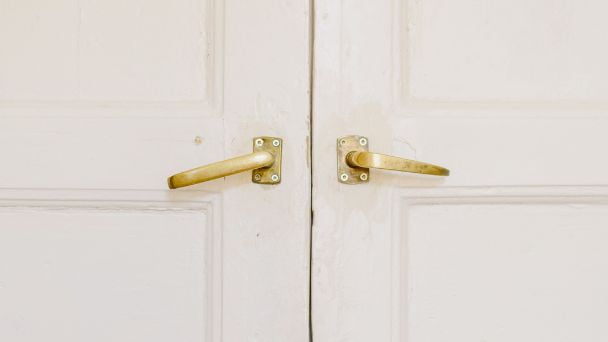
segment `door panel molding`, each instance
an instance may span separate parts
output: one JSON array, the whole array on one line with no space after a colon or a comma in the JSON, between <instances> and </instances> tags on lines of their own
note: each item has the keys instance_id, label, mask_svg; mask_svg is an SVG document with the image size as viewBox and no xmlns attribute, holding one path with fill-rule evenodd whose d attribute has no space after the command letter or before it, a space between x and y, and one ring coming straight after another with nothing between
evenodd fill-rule
<instances>
[{"instance_id":1,"label":"door panel molding","mask_svg":"<svg viewBox=\"0 0 608 342\"><path fill-rule=\"evenodd\" d=\"M5 117L109 117L126 118L151 116L157 118L200 118L221 116L224 84L224 4L215 0L179 0L171 6L161 3L165 17L158 20L158 9L152 4L142 5L127 2L117 11L115 3L88 3L90 8L73 3L53 10L44 9L45 20L27 5L20 11L18 6L1 13L7 17L3 21L11 28L0 33L0 40L10 53L0 56L0 73L4 79L0 86L0 116ZM23 45L15 36L15 30L22 25L29 25L31 43ZM106 22L96 21L101 18L89 13L111 12L114 22L111 30ZM45 59L36 59L36 69L30 64L19 64L13 59L44 55ZM138 26L124 31L124 24L134 17L139 18ZM49 38L49 34L61 35L63 39L60 45L54 37ZM50 39L57 44L50 53L47 43ZM52 25L52 20L61 20L64 25ZM183 41L176 41L175 36L183 36ZM29 67L21 70L15 66ZM45 8L42 1L38 7ZM54 90L59 93L49 96ZM185 12L189 18L182 18ZM155 40L149 40L153 33Z\"/></svg>"},{"instance_id":2,"label":"door panel molding","mask_svg":"<svg viewBox=\"0 0 608 342\"><path fill-rule=\"evenodd\" d=\"M185 334L202 333L206 341L221 342L222 284L222 194L204 191L184 191L177 193L161 191L2 189L0 193L0 216L9 215L0 231L1 240L8 244L2 248L7 253L0 265L4 279L0 280L0 287L7 301L22 301L26 307L20 316L29 323L27 332L29 336L61 335L62 320L67 316L79 321L72 332L77 335L86 333L86 326L103 317L95 317L95 307L107 304L123 305L122 315L130 314L133 323L143 328L136 331L139 337L151 338L143 327L154 323L155 317L161 318L165 311L173 311L177 316L182 309L190 315L165 324L176 324L175 328L185 329ZM31 302L30 286L34 289L43 286L39 291L45 301L63 300L65 308L53 317L42 317L47 309L33 309L38 304ZM82 278L83 288L78 287L74 272L84 271L83 277L109 276L98 281L106 286L97 287L98 293L87 304L78 302L94 287L89 278ZM202 288L192 289L193 284L172 283L180 279L164 278L164 272L175 269L175 275L201 282ZM140 225L148 220L174 222L175 225L150 227L149 233ZM106 325L114 327L116 333L121 332L120 313L118 319L106 318ZM49 226L34 226L37 216L46 217ZM179 307L180 301L200 301L199 305ZM27 253L18 264L9 257ZM156 266L146 261L151 259L164 263L164 256L168 263ZM192 273L192 268L202 261L200 274ZM188 240L191 250L176 250ZM26 223L17 229L10 224L18 224L20 215ZM192 320L204 318L204 330L199 332L200 323ZM32 323L42 318L50 325L36 325ZM38 278L39 285L31 284L28 279ZM175 296L166 300L153 294ZM148 283L147 276L162 284ZM7 326L3 330L10 336L12 328ZM92 230L87 225L87 217L91 219ZM78 318L69 313L78 309ZM36 236L36 232L44 235L44 241ZM16 307L10 303L5 308L10 310ZM140 250L149 254L135 256ZM5 313L6 317L14 317L14 313ZM123 291L133 291L133 295L127 295ZM123 304L114 301L122 297ZM89 240L93 236L102 240ZM107 269L112 264L116 269ZM117 279L110 279L116 273ZM201 217L189 219L193 215ZM204 225L198 226L201 219Z\"/></svg>"},{"instance_id":3,"label":"door panel molding","mask_svg":"<svg viewBox=\"0 0 608 342\"><path fill-rule=\"evenodd\" d=\"M556 4L556 11L543 11L541 20L534 4L527 1L505 4L499 1L487 3L476 0L455 3L447 1L429 3L407 0L392 0L393 17L389 30L392 40L390 44L383 44L385 56L390 56L395 100L404 116L478 116L561 117L606 117L608 103L604 98L605 55L597 53L597 46L606 39L596 27L605 24L600 14L607 9L604 3L590 3L568 11L562 7L574 6L566 1ZM527 35L521 35L519 30L505 30L513 21L526 26ZM580 61L572 57L571 50L576 49L579 56L585 53L589 60ZM417 84L422 85L427 95L417 95L413 89ZM560 32L561 37L578 37L566 42L554 37L555 32ZM565 25L563 20L585 24L581 25ZM470 96L459 96L468 88ZM522 84L533 85L535 88L523 88ZM486 79L471 80L471 75ZM508 97L509 91L521 92ZM542 40L547 46L534 44ZM553 73L557 68L563 73ZM562 92L556 92L556 85ZM494 94L487 93L494 88Z\"/></svg>"},{"instance_id":4,"label":"door panel molding","mask_svg":"<svg viewBox=\"0 0 608 342\"><path fill-rule=\"evenodd\" d=\"M572 281L570 288L579 281L583 286L590 284L608 283L608 274L600 272L603 268L602 258L594 258L593 249L586 254L576 249L568 250L569 245L599 247L592 241L606 241L602 237L608 233L601 225L602 220L592 220L594 214L608 219L608 186L509 186L498 187L396 188L392 196L391 253L390 257L391 279L385 283L390 284L391 328L391 341L408 341L430 336L431 331L439 331L435 337L439 339L448 336L459 339L458 332L454 325L466 323L457 316L438 317L432 312L441 310L429 295L455 298L455 302L465 300L469 294L464 286L475 287L485 275L469 283L466 278L474 275L472 266L457 264L460 260L478 261L477 266L485 268L489 277L500 278L505 287L501 289L501 282L492 282L484 288L471 290L487 296L486 301L499 297L498 289L508 291L509 286L517 287L523 280L527 286L521 286L519 298L526 298L529 311L537 313L541 317L550 316L549 312L543 312L542 297L525 289L536 281L543 284L539 291L551 292L552 298L581 298L585 293L593 297L586 299L593 303L608 298L608 292L602 298L597 291L580 289L560 288L558 282L551 284L550 280ZM548 231L545 227L530 227L537 234L531 239L523 235L519 240L516 235L523 228L515 226L512 233L489 229L489 233L466 237L475 242L470 245L463 244L455 246L453 250L441 251L442 247L431 243L441 244L443 237L432 230L442 226L431 217L459 214L462 221L475 214L502 215L500 212L529 215L541 211L536 220L546 220L550 211L563 216L555 222L564 224ZM564 301L561 312L563 317L569 317L567 323L584 325L590 318L581 309L592 310L594 306L577 307L575 303ZM509 261L499 259L505 255L511 255L523 270L513 269L498 270L500 261L507 265ZM525 263L535 263L544 267L537 271L545 273L535 278L533 273L526 275ZM410 218L417 207L437 215L420 214L417 223L413 227ZM450 221L451 227L443 226L443 231L458 231L458 235L468 233L456 222ZM595 279L585 279L591 275L585 272L576 273L576 269L590 267L596 265ZM469 253L475 253L475 248L483 243L478 254L461 256L459 249L469 248ZM446 245L459 243L458 236L445 236ZM416 311L417 322L408 322L408 309ZM462 307L462 311L474 316L479 312L470 307ZM424 278L413 284L409 284L410 272L417 278ZM506 282L511 278L502 279L500 274L512 274L513 284ZM577 296L567 296L570 292L559 294L560 289L564 291L579 291ZM489 326L500 323L488 318L483 326ZM533 333L534 327L521 327L521 332ZM505 240L492 241L505 237L510 243L508 247L501 247ZM446 273L443 283L431 281L442 278L441 271ZM563 263L555 270L550 260ZM453 260L458 260L441 270L436 269ZM559 320L559 314L555 312L552 323ZM497 248L500 255L492 255L492 248ZM532 305L536 297L540 303L537 308ZM525 220L514 218L513 222L525 223ZM575 220L581 226L568 226ZM417 261L410 260L410 254L416 255ZM471 300L470 305L484 305ZM584 233L588 234L592 240L585 240ZM541 328L547 324L538 323L536 328ZM425 219L433 220L433 223L425 224ZM476 211L474 207L483 208L483 212ZM483 314L475 319L483 321ZM443 307L455 306L453 302ZM541 252L558 254L542 255ZM423 299L408 300L419 296ZM500 243L493 247L491 242ZM408 253L412 247L417 250ZM419 261L425 255L429 258ZM561 279L560 272L566 272ZM590 339L599 336L591 334ZM564 249L555 249L556 245ZM409 329L411 323L415 328ZM457 322L452 325L448 321Z\"/></svg>"}]
</instances>

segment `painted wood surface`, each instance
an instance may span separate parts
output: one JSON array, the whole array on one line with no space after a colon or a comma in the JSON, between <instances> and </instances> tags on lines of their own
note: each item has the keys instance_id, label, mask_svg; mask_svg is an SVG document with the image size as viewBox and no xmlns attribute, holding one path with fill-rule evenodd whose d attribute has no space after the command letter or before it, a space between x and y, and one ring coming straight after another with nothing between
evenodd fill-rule
<instances>
[{"instance_id":1,"label":"painted wood surface","mask_svg":"<svg viewBox=\"0 0 608 342\"><path fill-rule=\"evenodd\" d=\"M606 61L606 23L601 14L608 9L604 2L532 1L316 1L313 139L313 179L312 324L315 341L538 341L607 340L608 303L606 253L602 246L608 225L607 208L608 161L604 150L608 143ZM352 133L369 137L369 150L439 164L452 170L446 179L371 170L368 185L339 185L335 172L335 139Z\"/></svg>"},{"instance_id":2,"label":"painted wood surface","mask_svg":"<svg viewBox=\"0 0 608 342\"><path fill-rule=\"evenodd\" d=\"M307 163L309 122L309 6L307 2L183 0L169 1L4 1L0 1L0 153L2 160L0 175L0 340L15 341L59 340L64 341L308 341L310 202L310 169ZM166 178L175 172L251 152L253 136L278 136L284 138L283 175L280 186L252 185L249 172L178 191L167 191Z\"/></svg>"}]
</instances>

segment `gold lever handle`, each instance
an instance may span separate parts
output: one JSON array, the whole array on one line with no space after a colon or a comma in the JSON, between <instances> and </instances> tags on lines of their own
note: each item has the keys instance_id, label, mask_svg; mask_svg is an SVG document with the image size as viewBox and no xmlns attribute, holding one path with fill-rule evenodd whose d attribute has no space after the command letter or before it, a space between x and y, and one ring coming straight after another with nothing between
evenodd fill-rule
<instances>
[{"instance_id":1,"label":"gold lever handle","mask_svg":"<svg viewBox=\"0 0 608 342\"><path fill-rule=\"evenodd\" d=\"M346 162L350 167L367 168L375 168L398 171L424 174L440 176L449 176L449 170L443 167L427 163L371 152L356 152L352 151L347 154L346 158Z\"/></svg>"},{"instance_id":2,"label":"gold lever handle","mask_svg":"<svg viewBox=\"0 0 608 342\"><path fill-rule=\"evenodd\" d=\"M350 184L358 184L368 182L369 178L369 169L374 168L439 176L449 176L449 170L443 167L431 164L368 151L368 138L360 136L348 136L339 139L337 144L338 164L338 178L341 183Z\"/></svg>"},{"instance_id":3,"label":"gold lever handle","mask_svg":"<svg viewBox=\"0 0 608 342\"><path fill-rule=\"evenodd\" d=\"M170 189L178 188L192 185L250 170L254 170L252 177L253 183L266 184L278 184L280 181L282 143L281 139L272 137L258 137L254 139L254 152L249 154L218 162L199 167L176 174L168 178L168 185Z\"/></svg>"}]
</instances>

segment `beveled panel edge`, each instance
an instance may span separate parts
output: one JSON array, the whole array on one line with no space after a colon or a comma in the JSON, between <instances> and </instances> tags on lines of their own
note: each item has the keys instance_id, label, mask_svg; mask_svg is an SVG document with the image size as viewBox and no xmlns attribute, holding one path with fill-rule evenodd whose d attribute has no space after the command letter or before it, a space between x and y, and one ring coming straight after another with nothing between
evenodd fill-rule
<instances>
[{"instance_id":1,"label":"beveled panel edge","mask_svg":"<svg viewBox=\"0 0 608 342\"><path fill-rule=\"evenodd\" d=\"M23 117L34 118L54 118L56 113L63 117L72 115L89 118L90 117L98 117L91 112L103 111L102 117L123 117L130 118L134 117L173 118L196 118L219 117L223 112L223 93L224 25L225 20L224 11L224 2L215 0L199 0L206 13L200 21L205 29L208 50L203 61L204 69L209 72L205 76L205 93L202 100L187 100L183 101L175 100L162 101L136 100L40 100L33 99L12 101L8 100L0 100L0 118L19 118ZM136 109L149 114L137 114L125 115L125 110L132 110ZM175 115L175 111L184 112L187 114ZM44 109L35 114L36 109Z\"/></svg>"},{"instance_id":2,"label":"beveled panel edge","mask_svg":"<svg viewBox=\"0 0 608 342\"><path fill-rule=\"evenodd\" d=\"M491 186L467 187L415 188L396 188L391 195L391 228L390 232L391 240L390 252L391 268L390 290L391 314L391 342L398 342L407 341L407 306L403 283L406 271L402 255L403 237L401 233L403 229L404 220L410 207L422 205L495 204L506 204L517 205L536 204L559 205L575 204L586 205L608 205L608 185L588 186L566 185L568 186Z\"/></svg>"},{"instance_id":3,"label":"beveled panel edge","mask_svg":"<svg viewBox=\"0 0 608 342\"><path fill-rule=\"evenodd\" d=\"M222 193L197 190L191 190L175 192L156 190L107 190L85 189L8 189L0 189L0 212L20 211L25 210L29 212L45 212L71 209L98 212L115 211L125 213L143 212L172 213L181 212L194 213L204 213L206 217L206 226L210 228L204 231L207 246L206 261L208 271L205 297L207 302L205 309L206 320L204 324L205 328L206 340L213 342L221 342L222 288L222 260L223 256L222 241Z\"/></svg>"},{"instance_id":4,"label":"beveled panel edge","mask_svg":"<svg viewBox=\"0 0 608 342\"><path fill-rule=\"evenodd\" d=\"M398 114L405 117L501 117L501 116L530 118L534 117L561 118L587 118L606 117L608 113L608 101L580 101L575 100L559 101L511 100L450 101L416 98L410 95L409 90L410 78L409 72L410 68L408 22L409 18L408 9L411 0L391 0L391 6L393 10L391 27L392 35L390 51L392 58L390 68L393 77L391 81L393 103Z\"/></svg>"}]
</instances>

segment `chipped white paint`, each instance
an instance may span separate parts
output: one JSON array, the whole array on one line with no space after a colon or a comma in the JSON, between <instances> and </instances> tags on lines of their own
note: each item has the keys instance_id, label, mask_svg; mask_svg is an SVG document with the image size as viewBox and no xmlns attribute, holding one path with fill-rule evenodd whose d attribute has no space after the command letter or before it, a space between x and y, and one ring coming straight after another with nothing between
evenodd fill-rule
<instances>
[{"instance_id":1,"label":"chipped white paint","mask_svg":"<svg viewBox=\"0 0 608 342\"><path fill-rule=\"evenodd\" d=\"M608 164L605 149L608 144L608 88L606 83L607 23L602 16L608 5L598 1L457 1L379 0L329 1L315 1L316 11L313 138L314 208L312 285L313 329L315 341L432 341L538 341L607 340L608 256L600 241L605 241L608 222ZM446 165L453 173L446 179L371 170L368 185L340 185L335 174L335 138L355 133L369 137L369 150Z\"/></svg>"},{"instance_id":2,"label":"chipped white paint","mask_svg":"<svg viewBox=\"0 0 608 342\"><path fill-rule=\"evenodd\" d=\"M306 165L309 103L309 10L307 2L182 0L170 1L56 1L52 2L1 0L0 9L0 151L2 162L0 177L0 341L60 341L308 341L309 169ZM249 172L178 191L166 191L166 177L176 171L250 152L252 136L280 136L285 140L281 186L252 185Z\"/></svg>"}]
</instances>

